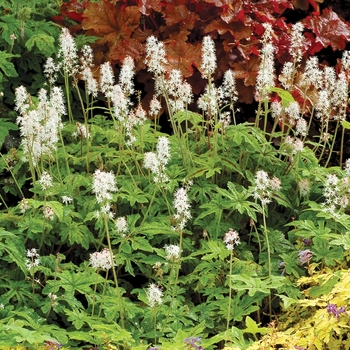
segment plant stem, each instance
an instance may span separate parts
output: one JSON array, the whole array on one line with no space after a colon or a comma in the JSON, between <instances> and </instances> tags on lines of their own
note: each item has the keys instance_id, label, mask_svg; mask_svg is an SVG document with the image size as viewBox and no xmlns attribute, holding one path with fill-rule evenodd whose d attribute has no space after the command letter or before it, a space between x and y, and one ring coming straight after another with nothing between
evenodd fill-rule
<instances>
[{"instance_id":1,"label":"plant stem","mask_svg":"<svg viewBox=\"0 0 350 350\"><path fill-rule=\"evenodd\" d=\"M103 214L104 225L105 223L106 236L108 244L109 251L111 256L112 266L112 270L115 284L116 288L118 301L119 305L120 317L122 326L124 329L124 314L122 300L120 290L118 283L117 276L114 264L114 260L111 243L108 224L108 219L107 215Z\"/></svg>"},{"instance_id":2,"label":"plant stem","mask_svg":"<svg viewBox=\"0 0 350 350\"><path fill-rule=\"evenodd\" d=\"M231 281L232 283L232 267L233 253L233 249L231 249L230 254L230 258L229 275L229 294L228 307L227 322L226 329L228 332L229 326L231 310L232 294Z\"/></svg>"},{"instance_id":3,"label":"plant stem","mask_svg":"<svg viewBox=\"0 0 350 350\"><path fill-rule=\"evenodd\" d=\"M266 205L262 204L262 214L263 218L264 232L267 249L268 261L268 275L270 281L272 276L271 261L271 253L269 241L268 232L266 223L265 206ZM270 291L269 298L269 312L270 318L272 315L272 308L271 293Z\"/></svg>"}]
</instances>

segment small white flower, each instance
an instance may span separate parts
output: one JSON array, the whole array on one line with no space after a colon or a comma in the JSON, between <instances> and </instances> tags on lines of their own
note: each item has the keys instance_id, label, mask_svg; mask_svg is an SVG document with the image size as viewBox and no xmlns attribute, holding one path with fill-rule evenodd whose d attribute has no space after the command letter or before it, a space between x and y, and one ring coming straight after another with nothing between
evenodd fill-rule
<instances>
[{"instance_id":1,"label":"small white flower","mask_svg":"<svg viewBox=\"0 0 350 350\"><path fill-rule=\"evenodd\" d=\"M57 66L56 65L52 57L49 57L44 65L44 69L43 71L45 76L50 84L54 84L57 78L57 74L59 67Z\"/></svg>"},{"instance_id":2,"label":"small white flower","mask_svg":"<svg viewBox=\"0 0 350 350\"><path fill-rule=\"evenodd\" d=\"M71 204L73 202L73 198L69 196L65 196L65 195L61 197L62 203L66 205Z\"/></svg>"},{"instance_id":3,"label":"small white flower","mask_svg":"<svg viewBox=\"0 0 350 350\"><path fill-rule=\"evenodd\" d=\"M169 140L168 138L163 136L164 137L159 137L157 145L157 157L160 163L164 165L166 165L170 159Z\"/></svg>"},{"instance_id":4,"label":"small white flower","mask_svg":"<svg viewBox=\"0 0 350 350\"><path fill-rule=\"evenodd\" d=\"M300 180L298 185L300 193L303 196L305 196L309 194L311 190L310 181L307 179L304 179Z\"/></svg>"},{"instance_id":5,"label":"small white flower","mask_svg":"<svg viewBox=\"0 0 350 350\"><path fill-rule=\"evenodd\" d=\"M134 68L135 70L134 60L129 56L127 56L124 60L121 69L119 77L119 84L121 87L125 95L128 96L134 93L134 88L133 79L135 72Z\"/></svg>"},{"instance_id":6,"label":"small white flower","mask_svg":"<svg viewBox=\"0 0 350 350\"><path fill-rule=\"evenodd\" d=\"M36 248L30 248L32 249L28 249L26 255L29 258L35 257L33 258L39 257L39 256L38 252Z\"/></svg>"},{"instance_id":7,"label":"small white flower","mask_svg":"<svg viewBox=\"0 0 350 350\"><path fill-rule=\"evenodd\" d=\"M48 295L48 297L52 300L56 300L57 299L57 295L50 292Z\"/></svg>"},{"instance_id":8,"label":"small white flower","mask_svg":"<svg viewBox=\"0 0 350 350\"><path fill-rule=\"evenodd\" d=\"M23 198L19 204L19 208L21 213L24 214L28 209L29 211L30 207L28 203L28 200L24 198Z\"/></svg>"},{"instance_id":9,"label":"small white flower","mask_svg":"<svg viewBox=\"0 0 350 350\"><path fill-rule=\"evenodd\" d=\"M129 230L127 221L125 217L124 216L122 217L118 217L115 223L116 227L116 229L117 233L121 234L125 234Z\"/></svg>"},{"instance_id":10,"label":"small white flower","mask_svg":"<svg viewBox=\"0 0 350 350\"><path fill-rule=\"evenodd\" d=\"M45 206L43 209L43 216L51 221L54 220L55 216L55 214L51 207L49 206Z\"/></svg>"},{"instance_id":11,"label":"small white flower","mask_svg":"<svg viewBox=\"0 0 350 350\"><path fill-rule=\"evenodd\" d=\"M155 95L154 95L151 101L150 102L149 115L153 117L157 117L161 109L161 104Z\"/></svg>"},{"instance_id":12,"label":"small white flower","mask_svg":"<svg viewBox=\"0 0 350 350\"><path fill-rule=\"evenodd\" d=\"M38 182L41 186L42 190L44 191L49 188L53 186L52 182L52 178L50 174L48 174L45 170L42 174L42 175L38 181Z\"/></svg>"},{"instance_id":13,"label":"small white flower","mask_svg":"<svg viewBox=\"0 0 350 350\"><path fill-rule=\"evenodd\" d=\"M92 48L88 45L84 45L84 46L81 51L80 62L80 71L84 71L86 69L84 68L89 68L93 66L93 52Z\"/></svg>"},{"instance_id":14,"label":"small white flower","mask_svg":"<svg viewBox=\"0 0 350 350\"><path fill-rule=\"evenodd\" d=\"M350 158L348 158L345 162L344 170L345 170L346 175L350 177Z\"/></svg>"},{"instance_id":15,"label":"small white flower","mask_svg":"<svg viewBox=\"0 0 350 350\"><path fill-rule=\"evenodd\" d=\"M76 124L77 126L77 130L76 135L80 137L81 138L90 138L90 136L91 136L89 131L87 130L86 126L81 124L77 122Z\"/></svg>"},{"instance_id":16,"label":"small white flower","mask_svg":"<svg viewBox=\"0 0 350 350\"><path fill-rule=\"evenodd\" d=\"M228 232L227 233L226 232L223 240L225 244L226 242L226 246L228 250L233 250L235 245L241 244L240 243L240 241L239 234L231 228L230 228Z\"/></svg>"},{"instance_id":17,"label":"small white flower","mask_svg":"<svg viewBox=\"0 0 350 350\"><path fill-rule=\"evenodd\" d=\"M167 254L166 256L166 260L175 261L179 259L181 254L181 251L179 246L177 245L165 245L164 248Z\"/></svg>"},{"instance_id":18,"label":"small white flower","mask_svg":"<svg viewBox=\"0 0 350 350\"><path fill-rule=\"evenodd\" d=\"M26 259L25 264L27 269L29 270L34 267L36 267L40 265L40 256L38 253L36 248L31 248L33 249L28 249L26 255L26 256L31 259Z\"/></svg>"},{"instance_id":19,"label":"small white flower","mask_svg":"<svg viewBox=\"0 0 350 350\"><path fill-rule=\"evenodd\" d=\"M281 182L275 175L271 180L268 175L265 171L257 171L255 176L254 185L253 197L256 199L260 200L262 205L266 205L270 203L271 201L272 196L272 192L274 192L280 190L281 186Z\"/></svg>"},{"instance_id":20,"label":"small white flower","mask_svg":"<svg viewBox=\"0 0 350 350\"><path fill-rule=\"evenodd\" d=\"M111 269L113 265L115 266L113 253L111 254L108 248L104 248L101 252L97 252L90 254L90 257L89 262L92 267L96 269L100 269L107 270Z\"/></svg>"},{"instance_id":21,"label":"small white flower","mask_svg":"<svg viewBox=\"0 0 350 350\"><path fill-rule=\"evenodd\" d=\"M163 298L163 293L161 289L153 283L151 284L150 284L148 289L147 289L146 293L148 300L149 306L152 308L160 305L163 303L162 296Z\"/></svg>"}]
</instances>

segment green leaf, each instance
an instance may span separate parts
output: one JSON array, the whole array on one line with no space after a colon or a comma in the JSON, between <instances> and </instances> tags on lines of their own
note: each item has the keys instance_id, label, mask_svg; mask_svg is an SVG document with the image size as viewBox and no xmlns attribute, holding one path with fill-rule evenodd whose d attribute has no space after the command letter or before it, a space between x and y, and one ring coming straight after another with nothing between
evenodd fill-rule
<instances>
[{"instance_id":1,"label":"green leaf","mask_svg":"<svg viewBox=\"0 0 350 350\"><path fill-rule=\"evenodd\" d=\"M295 101L292 95L287 91L277 87L270 87L269 91L277 93L281 99L281 102L284 107L288 107L290 103L295 102Z\"/></svg>"},{"instance_id":2,"label":"green leaf","mask_svg":"<svg viewBox=\"0 0 350 350\"><path fill-rule=\"evenodd\" d=\"M70 320L77 330L81 329L84 325L86 323L88 323L89 318L87 314L84 311L76 309L71 310L67 309L65 309L65 312L68 317L68 320L69 322Z\"/></svg>"},{"instance_id":3,"label":"green leaf","mask_svg":"<svg viewBox=\"0 0 350 350\"><path fill-rule=\"evenodd\" d=\"M140 250L149 252L153 252L153 248L147 239L146 239L142 237L136 237L131 240L133 250Z\"/></svg>"},{"instance_id":4,"label":"green leaf","mask_svg":"<svg viewBox=\"0 0 350 350\"><path fill-rule=\"evenodd\" d=\"M248 315L245 320L246 326L245 332L253 334L266 334L266 332L267 328L265 327L260 328L258 324L251 318Z\"/></svg>"},{"instance_id":5,"label":"green leaf","mask_svg":"<svg viewBox=\"0 0 350 350\"><path fill-rule=\"evenodd\" d=\"M7 135L8 136L9 134L9 130L18 130L18 128L16 124L6 121L5 121L4 118L0 119L0 149L1 149Z\"/></svg>"},{"instance_id":6,"label":"green leaf","mask_svg":"<svg viewBox=\"0 0 350 350\"><path fill-rule=\"evenodd\" d=\"M350 129L350 122L343 120L345 121L341 121L341 123L343 127L343 128L348 129Z\"/></svg>"},{"instance_id":7,"label":"green leaf","mask_svg":"<svg viewBox=\"0 0 350 350\"><path fill-rule=\"evenodd\" d=\"M55 51L55 44L54 46L55 41L53 37L50 35L43 33L33 34L26 42L25 45L28 50L32 50L35 46L38 48L39 52L43 54L47 57L51 56Z\"/></svg>"},{"instance_id":8,"label":"green leaf","mask_svg":"<svg viewBox=\"0 0 350 350\"><path fill-rule=\"evenodd\" d=\"M3 51L0 51L0 68L4 73L6 76L11 77L16 77L19 75L18 74L13 63L7 60L15 57L19 57L19 55L10 54Z\"/></svg>"},{"instance_id":9,"label":"green leaf","mask_svg":"<svg viewBox=\"0 0 350 350\"><path fill-rule=\"evenodd\" d=\"M56 276L59 278L59 286L65 290L67 294L73 295L77 292L84 294L92 294L92 290L90 286L96 283L96 276L87 272L88 271L81 272L67 271L63 271ZM49 281L52 285L51 281Z\"/></svg>"}]
</instances>

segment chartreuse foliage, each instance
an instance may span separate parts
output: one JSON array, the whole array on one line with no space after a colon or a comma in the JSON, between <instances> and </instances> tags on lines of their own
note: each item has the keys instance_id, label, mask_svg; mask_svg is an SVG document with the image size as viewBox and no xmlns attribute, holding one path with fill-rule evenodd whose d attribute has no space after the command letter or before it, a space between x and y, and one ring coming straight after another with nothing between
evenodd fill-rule
<instances>
[{"instance_id":1,"label":"chartreuse foliage","mask_svg":"<svg viewBox=\"0 0 350 350\"><path fill-rule=\"evenodd\" d=\"M276 323L265 329L266 334L259 341L248 347L249 350L265 349L269 350L278 348L289 349L308 349L312 350L349 348L350 344L349 335L349 314L344 310L349 309L348 292L350 284L350 279L349 270L340 269L335 271L331 269L324 269L323 271L315 272L311 277L302 277L296 282L303 290L304 299L296 300L292 298L283 298L284 304L286 310Z\"/></svg>"}]
</instances>

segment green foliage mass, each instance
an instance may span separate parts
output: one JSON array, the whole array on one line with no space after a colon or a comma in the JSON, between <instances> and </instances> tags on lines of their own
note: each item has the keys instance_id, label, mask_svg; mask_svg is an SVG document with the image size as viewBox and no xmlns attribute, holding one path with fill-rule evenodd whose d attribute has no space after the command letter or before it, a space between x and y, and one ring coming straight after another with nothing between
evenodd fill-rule
<instances>
[{"instance_id":1,"label":"green foliage mass","mask_svg":"<svg viewBox=\"0 0 350 350\"><path fill-rule=\"evenodd\" d=\"M194 349L263 349L304 347L310 349L337 348L347 336L348 322L347 306L350 215L348 198L349 168L318 166L325 149L332 153L332 148L328 141L311 142L299 138L292 126L287 123L278 131L276 122L272 131L259 127L259 118L266 123L271 111L267 95L260 101L255 123L235 124L235 104L214 95L215 106L200 113L188 110L187 105L178 112L167 75L154 75L173 131L171 135L162 133L156 117L141 118L143 112L138 93L131 97L121 77L113 93L90 95L86 81L78 85L79 70L67 73L62 67L58 73L65 82L65 109L53 98L64 93L49 83L34 97L35 83L28 88L21 104L17 95L17 126L9 119L1 120L0 143L4 143L10 133L20 128L21 144L2 149L0 164L2 209L0 213L0 348L20 346L29 348L72 349L98 347L102 349L145 350L151 347L171 350ZM48 23L39 27L43 2L38 1L26 8L25 2L9 3L12 10L0 20L4 52L1 65L3 89L28 70L36 72L44 58L55 52L57 29ZM271 87L267 91L281 97L282 113L295 102L290 92ZM208 74L208 91L202 95L202 102L212 99L212 91L220 91ZM227 112L232 118L232 123L224 123ZM102 180L106 175L111 183L105 187ZM149 166L149 156L158 161ZM293 147L298 140L304 147ZM7 38L15 33L15 42ZM124 97L127 103L118 109ZM37 87L44 82L41 74ZM28 60L31 55L39 60Z\"/></svg>"}]
</instances>

